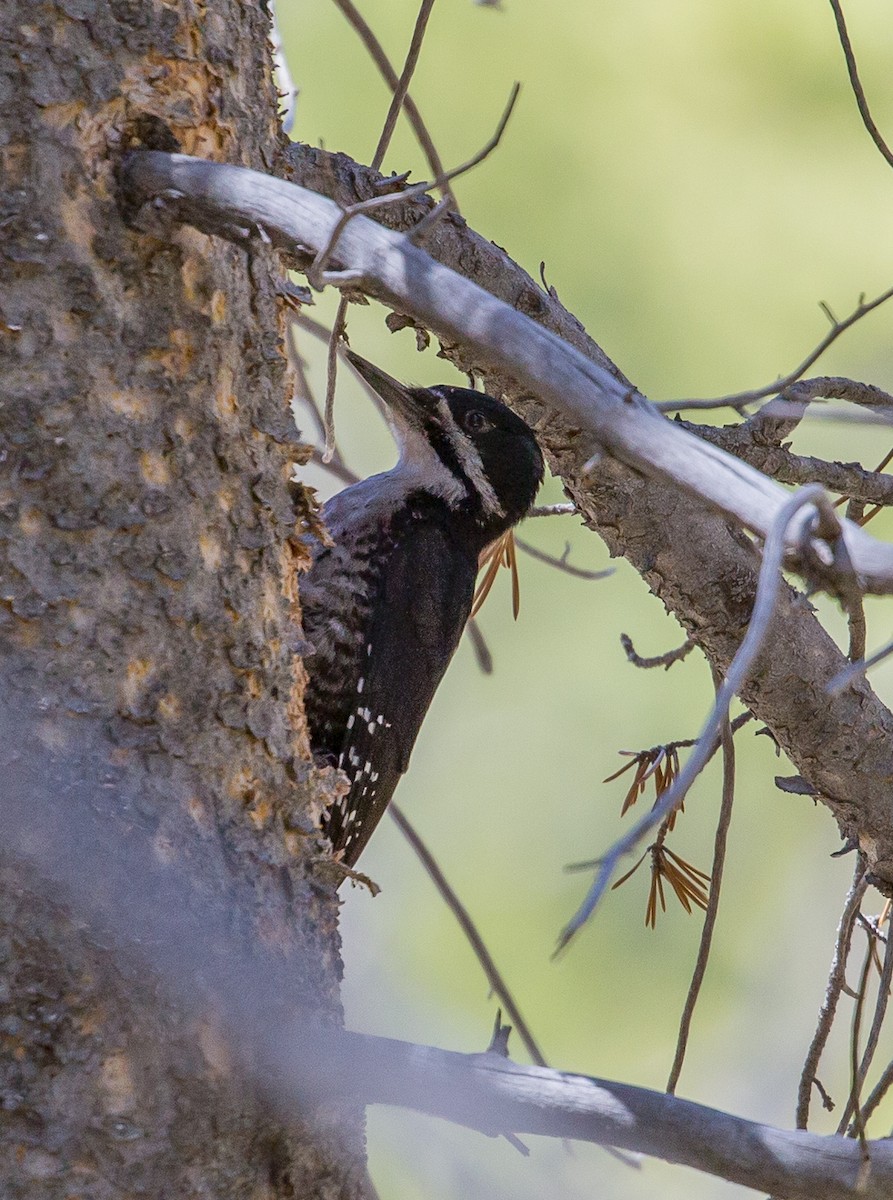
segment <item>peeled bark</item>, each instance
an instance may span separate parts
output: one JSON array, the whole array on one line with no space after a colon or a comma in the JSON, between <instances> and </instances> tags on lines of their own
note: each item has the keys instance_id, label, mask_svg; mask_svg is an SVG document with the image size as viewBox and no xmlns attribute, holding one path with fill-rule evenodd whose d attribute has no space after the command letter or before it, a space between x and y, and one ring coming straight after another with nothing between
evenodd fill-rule
<instances>
[{"instance_id":1,"label":"peeled bark","mask_svg":"<svg viewBox=\"0 0 893 1200\"><path fill-rule=\"evenodd\" d=\"M295 521L310 499L287 483L301 451L288 407L290 389L277 296L278 256L259 243L250 253L184 228L160 239L128 228L117 206L116 164L129 146L176 148L267 169L280 148L263 5L112 0L7 1L0 12L0 317L3 401L0 411L0 700L30 732L0 749L6 777L50 782L60 806L89 803L109 841L147 838L157 859L187 869L208 912L226 911L235 880L251 901L230 919L247 954L258 942L296 965L295 1006L339 1022L337 901L314 837L331 785L310 763L303 718L296 575L305 560ZM64 897L50 896L21 861L0 861L0 1192L15 1198L81 1196L345 1197L363 1194L361 1117L354 1111L303 1112L287 1130L244 1087L214 1031L210 993L207 1022L160 999L157 981L65 915Z\"/></svg>"}]
</instances>

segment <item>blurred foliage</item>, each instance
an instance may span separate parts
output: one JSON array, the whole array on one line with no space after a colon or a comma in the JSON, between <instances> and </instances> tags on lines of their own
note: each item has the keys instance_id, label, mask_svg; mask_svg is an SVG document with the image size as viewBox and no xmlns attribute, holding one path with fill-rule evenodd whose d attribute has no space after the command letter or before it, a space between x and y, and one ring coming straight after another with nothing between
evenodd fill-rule
<instances>
[{"instance_id":1,"label":"blurred foliage","mask_svg":"<svg viewBox=\"0 0 893 1200\"><path fill-rule=\"evenodd\" d=\"M890 212L893 178L860 124L829 7L810 0L557 0L505 0L501 11L466 0L438 0L411 91L448 166L463 161L490 137L514 79L524 84L520 102L497 154L455 186L466 219L535 274L544 259L548 281L625 372L655 399L717 394L767 383L795 365L828 328L819 301L841 314L893 282ZM463 643L423 729L399 799L471 910L553 1064L659 1088L665 1084L702 920L670 902L655 931L643 927L649 877L644 869L606 899L594 920L558 962L548 960L556 936L583 894L587 877L563 873L564 863L598 855L618 835L625 782L601 783L623 763L617 754L696 735L712 695L709 672L697 652L668 671L638 671L627 662L618 637L628 632L643 656L678 646L683 634L625 563L607 580L580 583L520 554L521 613L513 624L508 575L503 573L479 618L497 662L494 676L483 678ZM760 1120L791 1126L801 1062L814 1026L852 860L829 860L840 839L827 810L775 789L772 777L792 770L751 723L738 734L739 784L715 943L679 1093ZM486 1046L495 1008L471 952L394 826L385 819L362 863L384 891L345 891L345 1005L351 1026L468 1051ZM741 1196L743 1190L650 1161L635 1173L591 1146L574 1151L534 1140L533 1157L419 1115L370 1112L370 1156L382 1197L532 1196L691 1199ZM369 161L389 97L359 40L331 2L279 5L284 42L300 93L294 137ZM862 76L876 119L893 139L893 15L881 0L847 6ZM457 378L432 352L419 356L411 330L389 335L380 309L350 309L351 344L395 374L423 384ZM844 337L818 367L892 388L891 309L881 309ZM342 371L336 418L347 462L361 473L386 468L394 457L388 434ZM719 798L719 764L699 781L667 845L708 871ZM878 461L888 447L881 432L815 422L797 434L796 449L848 460ZM568 539L581 566L605 566L605 549L574 518L530 521L523 536L560 555ZM357 0L399 70L417 5L403 0ZM847 999L821 1077L840 1104L846 1098ZM384 168L426 177L425 163L402 121ZM890 637L889 601L869 601L869 649ZM324 348L304 335L299 339L318 396L324 393ZM820 614L836 637L846 628L834 605L821 601ZM893 696L893 663L872 676L882 695ZM871 526L877 536L893 536L893 524L883 515ZM322 296L315 316L331 320L334 297ZM832 1128L815 1097L813 1128ZM324 496L340 485L317 472ZM563 498L553 480L542 500ZM878 1061L891 1057L888 1035Z\"/></svg>"}]
</instances>

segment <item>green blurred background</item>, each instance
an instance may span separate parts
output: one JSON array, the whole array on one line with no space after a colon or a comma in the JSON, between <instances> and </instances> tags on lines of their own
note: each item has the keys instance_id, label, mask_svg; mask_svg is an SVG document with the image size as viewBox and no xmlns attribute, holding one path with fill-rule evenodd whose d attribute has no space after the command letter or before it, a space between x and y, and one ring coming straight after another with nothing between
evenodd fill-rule
<instances>
[{"instance_id":1,"label":"green blurred background","mask_svg":"<svg viewBox=\"0 0 893 1200\"><path fill-rule=\"evenodd\" d=\"M892 175L860 125L829 7L814 0L506 0L501 11L466 0L438 0L411 91L448 166L466 159L490 137L515 79L524 87L499 151L455 186L466 218L536 276L541 259L562 300L631 378L654 399L720 394L767 383L794 366L828 329L819 300L840 315L893 283ZM554 1065L657 1088L664 1087L702 923L671 902L656 931L644 929L647 869L611 895L560 962L549 961L557 933L582 897L589 878L563 872L564 863L600 854L619 833L624 782L601 783L621 762L616 753L696 734L711 698L709 671L696 653L669 672L641 673L626 663L618 638L627 631L643 655L678 645L682 632L623 561L607 581L582 583L522 556L522 616L513 624L505 575L480 616L497 668L484 678L464 643L434 703L398 797L475 917L549 1059ZM738 736L739 783L717 935L678 1093L762 1121L791 1126L800 1067L822 997L836 924L854 861L828 859L840 840L827 810L776 790L772 777L792 770L748 727ZM496 1009L472 953L395 826L385 819L361 865L383 888L379 897L344 888L345 1013L351 1027L466 1051L486 1046ZM370 1162L382 1199L469 1197L725 1198L745 1191L653 1160L632 1172L593 1146L563 1147L534 1138L526 1161L511 1146L415 1114L377 1109L369 1115ZM389 97L362 44L332 2L279 4L284 43L300 93L294 137L370 160ZM847 14L875 117L893 138L893 14L884 0L858 0ZM463 381L433 353L418 355L412 331L388 334L381 309L350 309L351 344L393 373L415 382ZM816 369L893 387L890 338L893 309L880 309L843 338ZM391 466L395 454L386 431L342 371L337 416L340 443L350 464L363 474ZM698 783L669 846L708 870L720 783L716 763ZM797 435L796 449L846 460L878 460L889 447L882 431L813 422ZM528 523L522 536L587 567L606 566L605 547L571 517ZM358 0L399 71L415 18L416 0ZM845 1100L849 1000L820 1075L838 1102ZM384 168L427 178L425 163L402 121ZM324 348L303 334L299 340L318 396L324 393ZM868 604L870 647L891 636L889 602ZM872 676L882 695L893 698L893 666ZM836 635L844 628L838 611L823 603L822 616ZM324 496L341 486L320 471L309 472ZM834 1127L815 1097L813 1128ZM330 321L335 297L322 296L315 315ZM551 480L541 498L558 501L562 489ZM893 1039L888 1035L877 1061L889 1060ZM890 1107L875 1132L889 1132Z\"/></svg>"}]
</instances>

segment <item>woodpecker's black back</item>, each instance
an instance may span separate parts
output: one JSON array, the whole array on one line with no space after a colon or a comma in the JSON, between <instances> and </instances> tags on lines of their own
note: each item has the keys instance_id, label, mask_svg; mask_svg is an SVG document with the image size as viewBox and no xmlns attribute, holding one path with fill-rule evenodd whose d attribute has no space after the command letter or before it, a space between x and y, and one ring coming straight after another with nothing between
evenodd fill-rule
<instances>
[{"instance_id":1,"label":"woodpecker's black back","mask_svg":"<svg viewBox=\"0 0 893 1200\"><path fill-rule=\"evenodd\" d=\"M325 816L325 831L346 865L353 865L386 808L400 775L405 772L421 723L459 641L470 613L480 552L527 513L543 477L543 459L530 428L499 401L473 390L448 387L408 389L353 353L351 363L387 403L402 455L394 469L347 488L324 505L323 514L333 545L314 544L314 563L301 588L304 629L315 650L307 662L310 677L305 701L313 751L346 771L350 789Z\"/></svg>"}]
</instances>

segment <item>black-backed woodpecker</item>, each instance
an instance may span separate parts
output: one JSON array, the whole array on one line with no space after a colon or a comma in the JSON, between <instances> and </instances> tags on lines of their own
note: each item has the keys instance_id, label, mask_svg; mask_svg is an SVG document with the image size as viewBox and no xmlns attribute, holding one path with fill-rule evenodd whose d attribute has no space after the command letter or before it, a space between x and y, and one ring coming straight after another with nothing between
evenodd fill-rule
<instances>
[{"instance_id":1,"label":"black-backed woodpecker","mask_svg":"<svg viewBox=\"0 0 893 1200\"><path fill-rule=\"evenodd\" d=\"M469 618L480 553L527 514L543 477L543 458L530 427L498 400L473 390L449 386L406 387L351 351L350 362L386 404L401 454L395 467L344 489L325 504L322 513L332 544L313 543L313 564L300 589L305 635L314 648L307 661L309 680L305 703L313 750L319 758L343 769L351 784L326 815L323 827L342 863L352 867L370 837L407 765L422 722Z\"/></svg>"}]
</instances>

